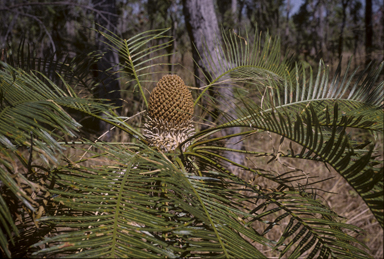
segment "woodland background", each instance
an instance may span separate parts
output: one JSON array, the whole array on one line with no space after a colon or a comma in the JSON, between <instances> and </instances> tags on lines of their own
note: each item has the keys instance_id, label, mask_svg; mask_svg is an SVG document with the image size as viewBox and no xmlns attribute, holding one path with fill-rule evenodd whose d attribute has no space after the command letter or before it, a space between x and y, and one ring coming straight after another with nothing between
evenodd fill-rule
<instances>
[{"instance_id":1,"label":"woodland background","mask_svg":"<svg viewBox=\"0 0 384 259\"><path fill-rule=\"evenodd\" d=\"M383 60L384 32L384 2L380 0L277 0L271 1L261 0L214 0L217 18L223 29L257 28L263 32L269 31L273 36L280 36L284 52L290 51L303 58L306 62L317 61L322 57L326 63L331 63L340 56L349 56L353 54L356 62L361 59L366 60L372 58L379 61ZM184 58L191 50L191 46L185 26L182 0L118 0L108 1L104 0L50 1L36 1L0 0L1 23L0 48L5 48L9 43L18 44L21 38L25 38L27 42L35 45L36 54L43 56L50 52L68 52L72 56L82 52L87 49L97 47L97 40L91 29L98 23L106 26L119 35L129 37L149 29L171 27L170 35L175 37L174 49L178 51L183 65L189 65Z\"/></svg>"},{"instance_id":2,"label":"woodland background","mask_svg":"<svg viewBox=\"0 0 384 259\"><path fill-rule=\"evenodd\" d=\"M0 0L0 38L1 60L5 60L9 54L14 54L23 46L24 51L42 59L51 59L60 62L85 55L92 51L103 54L103 58L93 65L94 77L100 77L109 88L96 88L84 93L84 97L108 98L114 104L122 107L118 112L124 116L132 116L142 111L143 104L137 89L124 78L115 77L103 78L104 74L96 72L116 66L119 62L119 57L111 51L103 41L102 36L93 30L100 25L124 38L128 38L147 30L171 27L167 34L175 39L171 44L163 49L164 54L176 52L175 55L164 57L164 62L173 63L164 69L181 76L188 86L196 86L193 74L193 45L190 40L185 23L183 6L187 0L125 0L119 1L101 0L37 1ZM232 30L240 36L245 35L247 28L250 36L256 29L281 38L281 52L316 68L321 58L330 68L334 72L342 56L344 68L348 60L352 56L352 70L360 66L362 71L370 61L382 62L384 58L384 0L307 0L303 1L283 0L205 0L214 2L217 19L223 30ZM331 180L324 182L322 188L340 194L335 197L325 194L323 198L328 200L329 205L340 215L349 218L347 222L360 227L367 232L361 237L368 246L375 258L383 258L383 231L363 202L339 175ZM317 173L321 180L336 176L322 165L309 163L300 167ZM86 134L92 134L96 140L105 129L104 125L89 121ZM104 136L103 140L128 141L130 137L115 131ZM249 145L265 144L264 140L249 139ZM270 141L271 148L279 142L277 138ZM155 81L162 76L158 73L151 79Z\"/></svg>"},{"instance_id":3,"label":"woodland background","mask_svg":"<svg viewBox=\"0 0 384 259\"><path fill-rule=\"evenodd\" d=\"M0 47L4 52L16 50L22 41L30 45L37 57L46 57L53 54L72 58L78 55L92 50L107 51L108 47L100 40L100 36L93 30L98 24L124 38L128 38L146 30L170 27L169 35L174 38L174 43L163 51L168 53L177 52L169 61L175 64L180 64L187 70L193 68L193 61L191 57L192 47L185 24L182 0L103 0L41 1L18 1L0 0ZM268 32L272 35L280 37L283 54L288 54L309 64L316 67L321 58L331 69L335 69L341 56L345 61L353 55L353 69L372 60L380 63L384 57L384 1L380 0L218 0L206 0L209 2L213 1L216 9L216 17L223 30L233 30L240 35L246 31ZM106 53L103 64L99 62L100 69L118 63L118 56ZM119 89L127 91L127 86L117 86L112 87L116 92L111 96L100 96L115 99L116 104L121 105ZM174 69L183 70L170 65L169 70L174 73ZM194 85L193 79L186 84Z\"/></svg>"},{"instance_id":4,"label":"woodland background","mask_svg":"<svg viewBox=\"0 0 384 259\"><path fill-rule=\"evenodd\" d=\"M192 46L185 23L185 0L110 0L34 1L0 0L0 47L3 59L13 51L14 53L23 41L29 47L36 57L45 58L54 54L54 59L72 58L94 51L105 53L104 58L97 65L97 69L104 70L118 63L118 56L109 51L100 34L92 30L100 25L124 38L129 38L143 31L161 28L171 28L168 33L174 40L171 45L164 49L164 53L177 53L165 61L176 65L169 66L169 71L181 75L187 85L194 86L195 82L190 72L193 66ZM342 56L345 63L353 56L352 71L357 67L363 67L373 60L379 63L384 59L384 1L380 0L221 0L205 0L215 4L216 17L223 30L233 30L240 35L247 31L251 34L256 30L280 37L282 52L316 68L321 58L333 72ZM131 97L132 86L124 84L123 80L113 80L117 77L106 83L111 89L96 91L95 96L110 99L118 106ZM131 100L126 108L130 109L135 100ZM104 77L102 75L95 72L95 76Z\"/></svg>"}]
</instances>

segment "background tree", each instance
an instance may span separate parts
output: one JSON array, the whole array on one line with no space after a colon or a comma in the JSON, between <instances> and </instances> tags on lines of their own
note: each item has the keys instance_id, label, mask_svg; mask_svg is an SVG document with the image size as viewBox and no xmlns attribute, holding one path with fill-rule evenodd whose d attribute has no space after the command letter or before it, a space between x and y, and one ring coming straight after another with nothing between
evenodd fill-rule
<instances>
[{"instance_id":1,"label":"background tree","mask_svg":"<svg viewBox=\"0 0 384 259\"><path fill-rule=\"evenodd\" d=\"M343 0L342 3L342 19L340 33L339 39L338 50L339 58L341 57L343 50L343 39L346 20L346 9L348 5L350 2L350 0Z\"/></svg>"},{"instance_id":2,"label":"background tree","mask_svg":"<svg viewBox=\"0 0 384 259\"><path fill-rule=\"evenodd\" d=\"M96 97L106 99L112 104L120 108L116 111L121 112L122 101L120 91L120 84L118 78L118 67L116 67L119 62L117 54L111 50L109 46L104 41L102 33L97 33L95 39L96 43L96 47L102 54L102 58L98 61L95 73L100 83L96 91ZM95 9L106 12L105 14L100 13L95 16L95 24L100 31L105 33L108 31L113 33L117 33L117 20L116 1L93 0L92 3ZM100 126L101 132L108 132L106 136L106 140L111 140L110 125L105 123L104 121L100 121Z\"/></svg>"},{"instance_id":3,"label":"background tree","mask_svg":"<svg viewBox=\"0 0 384 259\"><path fill-rule=\"evenodd\" d=\"M366 64L368 64L369 63L371 59L372 45L373 34L372 7L372 0L366 0L365 7L365 32L366 30L365 37L365 44L366 60Z\"/></svg>"},{"instance_id":4,"label":"background tree","mask_svg":"<svg viewBox=\"0 0 384 259\"><path fill-rule=\"evenodd\" d=\"M195 74L200 76L196 80L196 84L200 89L205 83L209 84L215 80L218 76L224 72L223 68L229 65L217 63L222 59L220 51L217 47L221 40L219 28L214 7L214 1L196 0L190 1L183 1L186 26L191 40L196 48L193 52L194 59L197 63L195 66ZM217 91L218 106L219 110L224 111L232 118L236 118L236 110L233 87L230 82L230 78L226 75L226 79L221 79L227 83L221 83ZM235 137L224 145L229 148L241 150L242 144L240 137ZM244 159L244 155L225 152L225 156L238 163L243 163ZM213 67L207 63L207 59L201 59L200 53L210 53L212 59L214 63ZM230 128L225 130L225 135L231 135L240 133L241 128ZM221 114L217 114L217 121L222 123L226 120ZM200 80L205 77L206 82Z\"/></svg>"}]
</instances>

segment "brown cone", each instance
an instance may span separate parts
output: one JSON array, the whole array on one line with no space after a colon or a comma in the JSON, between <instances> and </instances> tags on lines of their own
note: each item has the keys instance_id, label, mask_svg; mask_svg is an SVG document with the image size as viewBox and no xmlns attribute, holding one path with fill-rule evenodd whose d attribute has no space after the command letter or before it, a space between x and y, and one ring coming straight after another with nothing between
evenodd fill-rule
<instances>
[{"instance_id":1,"label":"brown cone","mask_svg":"<svg viewBox=\"0 0 384 259\"><path fill-rule=\"evenodd\" d=\"M164 75L159 81L156 86L151 93L149 101L148 114L151 118L174 123L174 125L180 124L184 122L188 121L192 118L194 109L193 106L193 99L191 93L185 85L183 80L179 76L175 75Z\"/></svg>"},{"instance_id":2,"label":"brown cone","mask_svg":"<svg viewBox=\"0 0 384 259\"><path fill-rule=\"evenodd\" d=\"M192 118L194 109L193 104L193 99L191 93L185 85L183 80L178 75L165 75L160 80L151 93L148 108L148 116L144 125L143 134L146 138L151 146L156 146L162 150L168 152L174 150L183 142L194 134L194 127L192 123ZM188 142L183 145L183 151L190 143Z\"/></svg>"}]
</instances>

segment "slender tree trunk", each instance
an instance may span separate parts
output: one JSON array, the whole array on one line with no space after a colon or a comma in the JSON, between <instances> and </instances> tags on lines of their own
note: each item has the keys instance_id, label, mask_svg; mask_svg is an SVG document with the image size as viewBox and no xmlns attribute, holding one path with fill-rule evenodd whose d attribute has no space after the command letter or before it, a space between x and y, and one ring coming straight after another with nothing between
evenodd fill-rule
<instances>
[{"instance_id":1,"label":"slender tree trunk","mask_svg":"<svg viewBox=\"0 0 384 259\"><path fill-rule=\"evenodd\" d=\"M169 54L173 52L174 53L176 53L177 45L177 40L176 36L178 23L177 22L177 13L176 4L174 1L169 8L168 13L169 11L171 22L171 32L173 39L172 44L169 49ZM175 55L171 55L169 56L168 57L168 61L171 65L169 67L169 71L172 75L174 72L174 65L176 62L175 57L176 59Z\"/></svg>"},{"instance_id":2,"label":"slender tree trunk","mask_svg":"<svg viewBox=\"0 0 384 259\"><path fill-rule=\"evenodd\" d=\"M196 47L199 53L209 52L212 57L212 60L218 60L220 55L216 45L218 40L220 40L220 33L216 15L215 13L213 0L183 0L183 8L187 30L191 40ZM220 85L220 96L217 97L219 102L219 110L224 111L232 117L236 119L236 114L235 107L231 107L227 104L234 102L233 87L229 84ZM193 50L193 57L204 70L205 76L209 73L216 76L224 71L216 71L214 67L218 68L226 66L224 65L209 66L206 60L202 60L195 50ZM241 149L242 147L241 137L233 137L226 144L226 148ZM235 154L232 152L226 152L224 156L237 163L243 164L244 160L244 156ZM238 128L230 128L224 131L226 135L238 133L242 130ZM200 78L204 78L204 77L197 68L195 65L195 73ZM235 167L228 165L232 172L239 175L239 172L235 170ZM200 80L196 79L196 86L200 87L204 86ZM226 121L221 119L220 124Z\"/></svg>"},{"instance_id":3,"label":"slender tree trunk","mask_svg":"<svg viewBox=\"0 0 384 259\"><path fill-rule=\"evenodd\" d=\"M325 39L327 43L328 39L328 35L329 37L329 44L327 48L327 52L328 51L330 50L332 53L330 56L331 67L333 68L334 66L334 55L335 57L334 48L334 42L332 39L333 31L333 27L331 26L327 26L326 30L326 34ZM332 7L331 7L328 5L327 4L326 11L326 17L330 17L330 16L332 13Z\"/></svg>"},{"instance_id":4,"label":"slender tree trunk","mask_svg":"<svg viewBox=\"0 0 384 259\"><path fill-rule=\"evenodd\" d=\"M382 2L381 12L382 10L381 17L381 28L382 32L381 37L379 43L381 44L378 46L384 46L384 0ZM381 61L382 60L384 60L384 51L381 51L382 55Z\"/></svg>"},{"instance_id":5,"label":"slender tree trunk","mask_svg":"<svg viewBox=\"0 0 384 259\"><path fill-rule=\"evenodd\" d=\"M237 14L237 0L231 0L231 8L233 23L235 27L238 25Z\"/></svg>"},{"instance_id":6,"label":"slender tree trunk","mask_svg":"<svg viewBox=\"0 0 384 259\"><path fill-rule=\"evenodd\" d=\"M118 58L117 54L110 50L108 46L104 43L105 39L98 32L96 35L96 45L99 51L103 53L103 57L97 64L97 69L96 76L101 83L100 84L97 91L97 95L99 98L108 99L112 105L122 107L122 103L120 91L120 86L116 72L117 70ZM92 0L95 9L108 12L102 16L96 14L95 23L105 28L96 27L102 31L108 30L116 33L117 18L116 5L116 0ZM104 122L100 122L100 130L103 132L109 130L109 125ZM105 140L110 140L112 136L111 132L106 135ZM117 110L120 112L121 108ZM111 69L112 67L116 68Z\"/></svg>"},{"instance_id":7,"label":"slender tree trunk","mask_svg":"<svg viewBox=\"0 0 384 259\"><path fill-rule=\"evenodd\" d=\"M313 36L314 40L312 40L312 45L313 45L310 50L309 55L313 56L318 55L317 37L317 27L316 29L315 25L311 25L310 28L311 34L315 36ZM312 18L315 19L316 11L317 4L316 6L315 3L316 2L312 2L311 1L310 6L313 11Z\"/></svg>"},{"instance_id":8,"label":"slender tree trunk","mask_svg":"<svg viewBox=\"0 0 384 259\"><path fill-rule=\"evenodd\" d=\"M320 39L319 41L320 45L320 49L321 53L320 57L321 57L327 61L328 61L328 57L326 49L325 32L324 33L325 29L324 5L323 1L320 0L319 3L318 9L319 23L319 35L318 35Z\"/></svg>"},{"instance_id":9,"label":"slender tree trunk","mask_svg":"<svg viewBox=\"0 0 384 259\"><path fill-rule=\"evenodd\" d=\"M346 23L346 9L348 5L349 1L350 0L343 0L342 3L342 20L341 29L339 37L339 41L338 52L339 59L340 59L343 51L343 35Z\"/></svg>"},{"instance_id":10,"label":"slender tree trunk","mask_svg":"<svg viewBox=\"0 0 384 259\"><path fill-rule=\"evenodd\" d=\"M242 20L242 12L245 4L245 0L240 0L239 3L240 9L239 7L237 22L238 20L239 25L239 27Z\"/></svg>"},{"instance_id":11,"label":"slender tree trunk","mask_svg":"<svg viewBox=\"0 0 384 259\"><path fill-rule=\"evenodd\" d=\"M286 7L286 13L287 11L286 17L285 30L285 34L284 51L284 55L287 51L289 38L289 17L291 8L290 4L290 0L287 0Z\"/></svg>"},{"instance_id":12,"label":"slender tree trunk","mask_svg":"<svg viewBox=\"0 0 384 259\"><path fill-rule=\"evenodd\" d=\"M371 60L372 45L373 37L373 33L372 14L372 0L366 0L365 11L365 27L366 35L365 45L366 59L366 63L369 63Z\"/></svg>"},{"instance_id":13,"label":"slender tree trunk","mask_svg":"<svg viewBox=\"0 0 384 259\"><path fill-rule=\"evenodd\" d=\"M359 29L358 31L360 21L361 19L359 13L361 3L357 1L354 1L353 5L350 10L351 10L351 15L353 23L353 32L354 42L353 51L354 67L356 68L358 64L357 63L357 57L359 41Z\"/></svg>"}]
</instances>

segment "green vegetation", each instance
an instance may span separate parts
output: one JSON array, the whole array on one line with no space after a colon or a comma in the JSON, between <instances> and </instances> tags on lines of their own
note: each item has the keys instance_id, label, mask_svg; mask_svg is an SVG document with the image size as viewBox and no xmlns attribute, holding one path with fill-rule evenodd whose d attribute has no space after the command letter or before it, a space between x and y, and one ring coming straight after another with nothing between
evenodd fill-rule
<instances>
[{"instance_id":1,"label":"green vegetation","mask_svg":"<svg viewBox=\"0 0 384 259\"><path fill-rule=\"evenodd\" d=\"M206 88L192 90L196 101L194 122L198 131L175 150L167 154L149 146L140 131L142 121L116 115L115 108L101 100L81 96L85 90L97 85L89 67L80 64L96 62L93 54L82 60L70 60L55 77L45 73L46 66L25 69L24 65L1 62L0 77L0 179L1 183L0 210L0 243L2 251L8 257L32 256L105 257L184 257L267 258L272 255L293 258L371 258L371 253L365 243L355 236L364 230L348 223L331 208L324 197L338 195L316 187L327 179L318 179L315 170L305 172L283 161L299 160L301 165L317 162L341 175L363 201L383 229L383 159L382 154L384 81L380 80L383 64L369 64L363 73L339 67L334 75L330 75L328 67L321 62L315 72L281 55L279 40L256 32L254 38L232 32L223 34L223 43L217 42L220 59L214 61L208 49L199 56L219 73L210 74ZM169 45L165 30L150 30L124 40L110 32L104 32L105 43L121 55L120 79L132 83L144 101L154 73L163 74L168 55L160 51ZM80 133L81 121L90 117L101 120L129 136L128 141L104 142ZM279 148L271 153L268 144L275 137L256 142L260 145L238 150L229 149L223 144L238 136L250 143L263 134L273 134L279 139ZM235 97L228 106L235 105L236 119L220 108L227 98L219 91L221 83L234 85ZM231 161L224 153L244 153L249 160L239 164ZM284 170L268 168L266 162L251 162L261 157L272 163L285 165ZM207 113L219 120L200 131L198 125L206 123ZM242 128L241 132L234 135L219 135L225 128ZM183 144L189 141L190 145L183 150ZM268 180L269 186L259 184ZM47 66L57 62L53 59Z\"/></svg>"}]
</instances>

